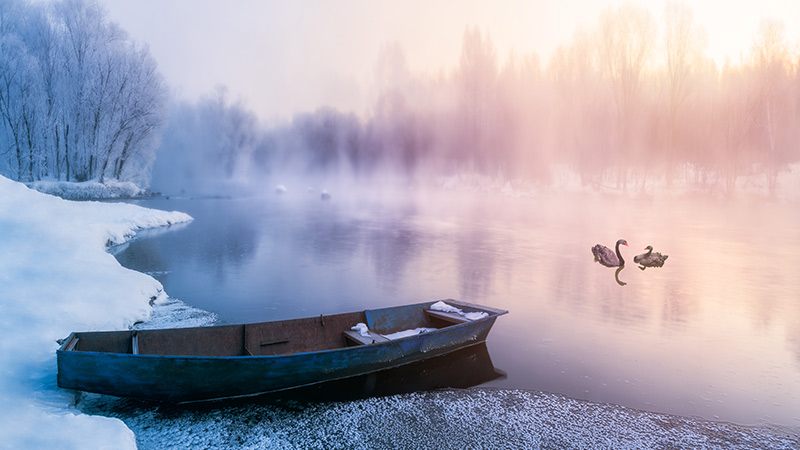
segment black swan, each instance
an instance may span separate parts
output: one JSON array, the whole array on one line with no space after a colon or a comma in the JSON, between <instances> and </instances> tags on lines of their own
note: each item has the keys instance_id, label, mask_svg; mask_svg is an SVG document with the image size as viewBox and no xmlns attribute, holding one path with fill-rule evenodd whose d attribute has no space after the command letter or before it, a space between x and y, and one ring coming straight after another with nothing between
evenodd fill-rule
<instances>
[{"instance_id":1,"label":"black swan","mask_svg":"<svg viewBox=\"0 0 800 450\"><path fill-rule=\"evenodd\" d=\"M653 253L653 247L649 245L644 249L649 251L648 252L634 257L634 262L639 264L645 267L662 267L664 263L668 257L668 255L663 255L659 252Z\"/></svg>"},{"instance_id":2,"label":"black swan","mask_svg":"<svg viewBox=\"0 0 800 450\"><path fill-rule=\"evenodd\" d=\"M602 264L609 267L621 267L625 265L625 262L620 252L619 247L621 245L629 246L625 239L621 239L616 242L615 248L615 252L603 245L598 244L591 248L596 260Z\"/></svg>"}]
</instances>

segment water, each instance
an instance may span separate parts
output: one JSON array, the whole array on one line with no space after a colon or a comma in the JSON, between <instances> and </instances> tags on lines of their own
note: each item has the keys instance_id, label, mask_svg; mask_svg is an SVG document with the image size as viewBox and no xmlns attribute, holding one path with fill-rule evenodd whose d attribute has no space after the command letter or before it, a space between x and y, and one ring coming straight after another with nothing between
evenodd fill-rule
<instances>
[{"instance_id":1,"label":"water","mask_svg":"<svg viewBox=\"0 0 800 450\"><path fill-rule=\"evenodd\" d=\"M327 314L445 298L456 298L511 310L496 323L486 343L494 366L508 374L483 386L552 392L590 401L612 403L643 410L745 424L770 423L800 427L800 255L800 207L748 197L729 202L710 198L624 198L582 194L513 198L492 194L408 192L398 196L336 194L329 203L307 193L231 199L158 199L138 202L146 207L185 211L196 220L175 230L146 233L116 254L122 265L154 275L171 296L217 314L223 323L252 322ZM631 245L621 250L629 264L618 273L594 262L590 249L596 242L611 246L621 237ZM631 260L648 245L670 256L663 268L638 269Z\"/></svg>"}]
</instances>

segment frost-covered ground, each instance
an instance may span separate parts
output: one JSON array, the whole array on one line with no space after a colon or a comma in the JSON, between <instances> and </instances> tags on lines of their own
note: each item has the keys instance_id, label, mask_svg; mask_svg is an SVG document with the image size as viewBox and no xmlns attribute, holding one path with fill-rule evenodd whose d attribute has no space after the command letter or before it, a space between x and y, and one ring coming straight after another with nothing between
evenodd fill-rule
<instances>
[{"instance_id":1,"label":"frost-covered ground","mask_svg":"<svg viewBox=\"0 0 800 450\"><path fill-rule=\"evenodd\" d=\"M109 180L104 183L96 181L89 181L77 183L71 182L47 180L33 182L28 184L29 187L37 191L66 199L75 200L129 198L143 195L147 192L135 184L130 182L121 182L113 180Z\"/></svg>"},{"instance_id":2,"label":"frost-covered ground","mask_svg":"<svg viewBox=\"0 0 800 450\"><path fill-rule=\"evenodd\" d=\"M90 396L84 407L89 410L121 418L135 433L140 449L212 448L217 449L455 449L648 449L724 449L729 450L800 449L800 435L775 428L750 428L724 423L703 422L687 418L644 412L613 405L585 402L554 394L516 390L469 389L465 390L440 390L353 401L324 403L251 404L216 407L193 405L181 407L159 407L139 402L111 402L112 407L97 396Z\"/></svg>"},{"instance_id":3,"label":"frost-covered ground","mask_svg":"<svg viewBox=\"0 0 800 450\"><path fill-rule=\"evenodd\" d=\"M190 217L182 213L157 211L124 204L67 201L34 191L0 176L0 326L4 333L0 343L0 448L116 449L213 448L319 448L376 449L389 448L484 449L497 448L800 449L800 431L763 426L752 428L637 411L618 406L583 402L558 395L515 390L476 389L435 391L340 402L314 403L259 403L162 406L95 395L83 395L76 409L77 395L56 386L56 340L75 330L125 329L144 319L143 327L206 325L215 318L166 296L160 284L150 276L123 268L106 249L131 238L139 230L189 221Z\"/></svg>"}]
</instances>

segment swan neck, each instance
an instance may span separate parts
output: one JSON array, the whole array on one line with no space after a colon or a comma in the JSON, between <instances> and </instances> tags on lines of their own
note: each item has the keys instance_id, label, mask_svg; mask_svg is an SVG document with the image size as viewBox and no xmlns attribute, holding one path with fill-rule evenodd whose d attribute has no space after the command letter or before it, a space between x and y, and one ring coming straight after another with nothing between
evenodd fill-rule
<instances>
[{"instance_id":1,"label":"swan neck","mask_svg":"<svg viewBox=\"0 0 800 450\"><path fill-rule=\"evenodd\" d=\"M620 242L617 242L615 246L616 255L619 261L621 267L622 266L626 263L625 262L622 256L619 248L620 246Z\"/></svg>"}]
</instances>

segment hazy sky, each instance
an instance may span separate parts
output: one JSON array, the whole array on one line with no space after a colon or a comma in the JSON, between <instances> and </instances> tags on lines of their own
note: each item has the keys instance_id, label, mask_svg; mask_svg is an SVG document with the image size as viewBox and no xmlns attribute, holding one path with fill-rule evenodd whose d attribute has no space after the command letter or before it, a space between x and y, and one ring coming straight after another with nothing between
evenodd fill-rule
<instances>
[{"instance_id":1,"label":"hazy sky","mask_svg":"<svg viewBox=\"0 0 800 450\"><path fill-rule=\"evenodd\" d=\"M604 7L625 3L621 1L570 0L488 1L445 0L295 0L100 0L108 9L111 20L120 24L136 41L148 44L171 88L184 98L191 99L210 92L218 85L226 85L233 100L242 99L264 119L288 118L295 112L313 110L325 104L360 114L367 112L377 59L383 45L396 42L404 49L409 68L413 73L435 75L452 71L458 64L463 33L467 26L475 26L490 33L501 62L513 51L518 55L537 53L544 65L557 45L568 43L577 27L593 28ZM705 27L709 40L708 54L720 63L729 57L736 61L741 52L749 48L762 17L784 21L789 42L797 43L800 24L800 1L794 0L693 0L686 3L692 7L696 21ZM660 21L666 0L636 0L651 11L656 20Z\"/></svg>"}]
</instances>

